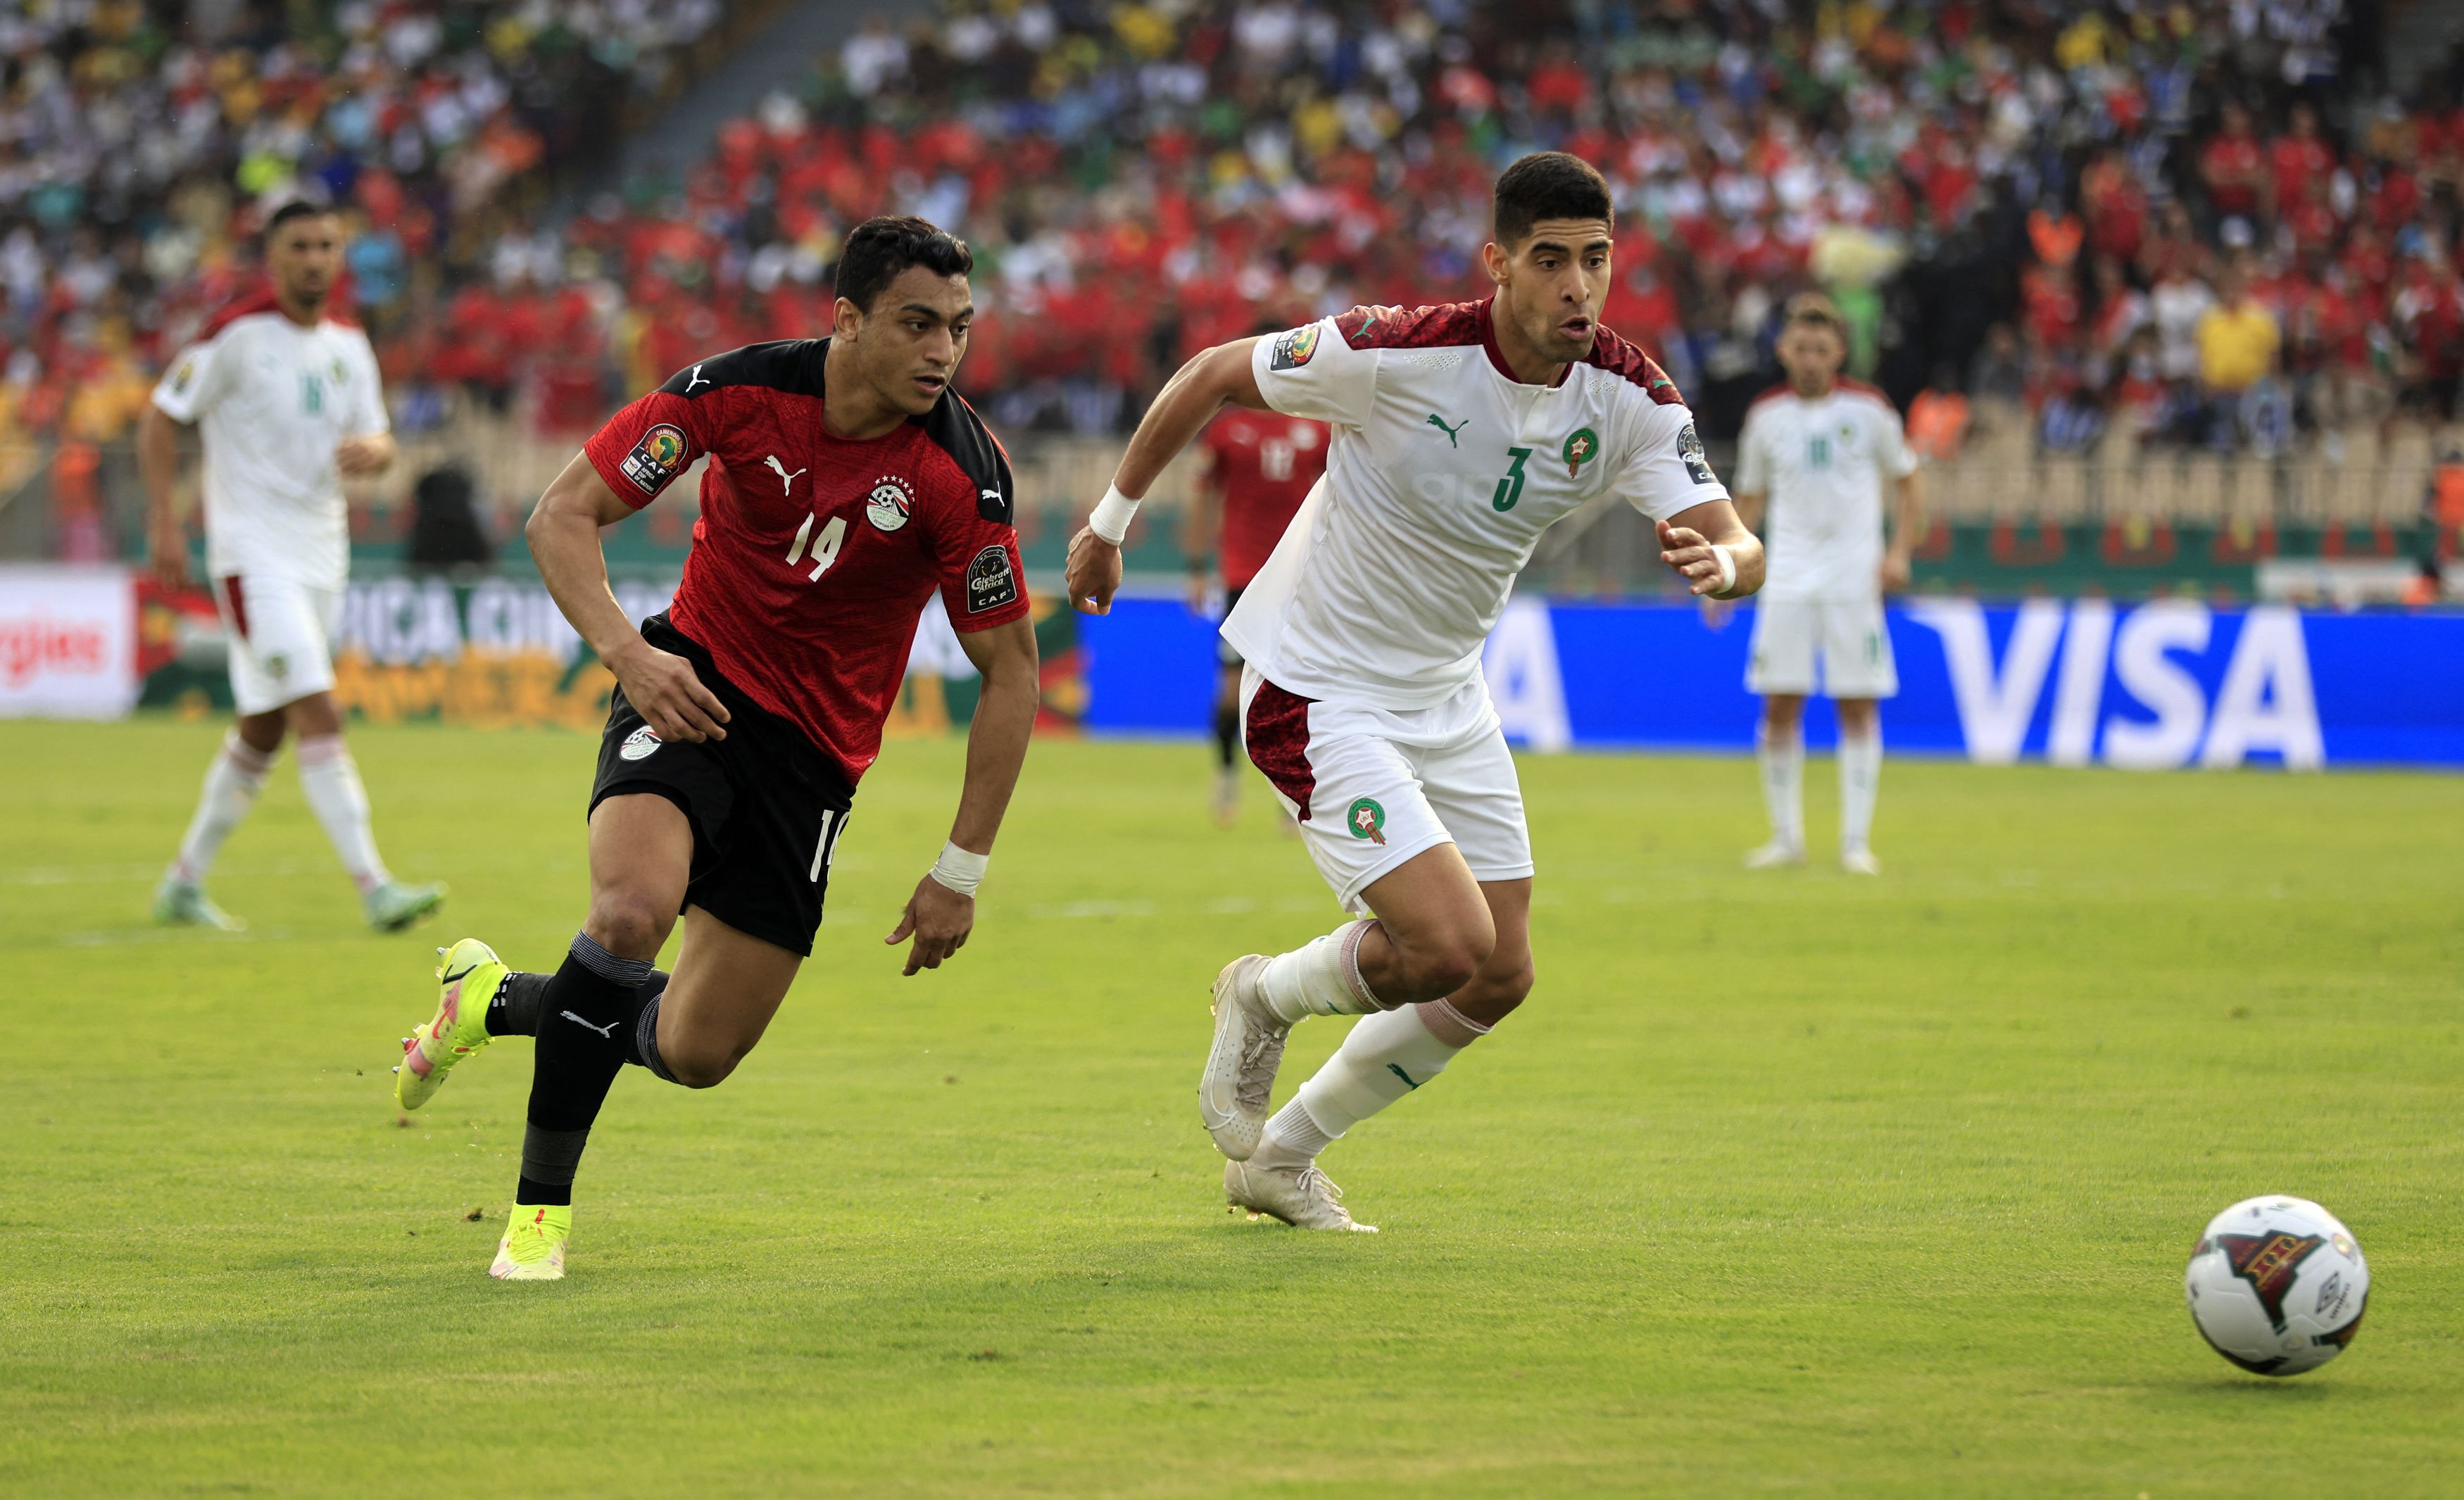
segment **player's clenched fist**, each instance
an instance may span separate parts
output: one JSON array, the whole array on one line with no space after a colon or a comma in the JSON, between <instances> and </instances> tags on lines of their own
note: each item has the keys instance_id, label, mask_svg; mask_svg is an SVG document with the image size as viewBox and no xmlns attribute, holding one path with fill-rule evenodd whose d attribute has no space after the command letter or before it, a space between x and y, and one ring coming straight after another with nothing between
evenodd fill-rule
<instances>
[{"instance_id":1,"label":"player's clenched fist","mask_svg":"<svg viewBox=\"0 0 2464 1500\"><path fill-rule=\"evenodd\" d=\"M919 883L902 914L898 926L884 940L891 946L913 938L902 975L909 978L923 969L935 968L963 946L971 933L976 904L973 896L955 892L929 872Z\"/></svg>"},{"instance_id":2,"label":"player's clenched fist","mask_svg":"<svg viewBox=\"0 0 2464 1500\"><path fill-rule=\"evenodd\" d=\"M641 643L638 649L609 662L629 702L663 741L724 740L730 712L699 678L692 664L682 657Z\"/></svg>"},{"instance_id":3,"label":"player's clenched fist","mask_svg":"<svg viewBox=\"0 0 2464 1500\"><path fill-rule=\"evenodd\" d=\"M1099 615L1108 614L1122 576L1121 549L1095 534L1091 527L1084 527L1073 537L1068 549L1065 578L1069 600L1078 612Z\"/></svg>"}]
</instances>

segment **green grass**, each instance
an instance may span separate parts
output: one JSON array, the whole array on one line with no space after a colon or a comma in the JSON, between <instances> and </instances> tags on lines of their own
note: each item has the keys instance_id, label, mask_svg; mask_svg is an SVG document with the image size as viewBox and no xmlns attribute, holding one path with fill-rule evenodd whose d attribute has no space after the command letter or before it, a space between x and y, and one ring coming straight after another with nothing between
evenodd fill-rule
<instances>
[{"instance_id":1,"label":"green grass","mask_svg":"<svg viewBox=\"0 0 2464 1500\"><path fill-rule=\"evenodd\" d=\"M967 952L940 974L902 982L880 938L946 829L960 747L898 742L866 784L817 953L763 1047L715 1093L622 1078L584 1165L573 1275L560 1286L498 1287L482 1275L508 1202L529 1062L519 1042L476 1060L413 1122L390 1107L394 1040L429 1007L430 945L468 930L531 965L554 961L582 912L588 739L567 734L363 731L355 740L397 871L453 882L450 920L414 936L367 935L285 767L214 887L255 929L238 939L149 929L143 908L218 729L164 722L0 727L15 796L0 826L0 1494L1157 1495L1357 1494L2225 1495L2300 1484L2340 1495L2452 1495L2464 1450L2464 1161L2457 1110L2464 1057L2464 778L2121 774L1893 762L1884 779L1881 882L1735 869L1760 820L1746 762L1631 757L1527 760L1540 876L1533 1001L1433 1087L1354 1132L1327 1160L1378 1237L1312 1237L1227 1215L1191 1097L1216 967L1325 931L1338 914L1261 798L1233 833L1204 822L1202 752L1187 746L1045 743L1035 751ZM2376 1277L2367 1330L2333 1367L2289 1382L2242 1376L2199 1344L2182 1309L2181 1266L2213 1210L2261 1190L2316 1196L2355 1227ZM1324 1021L1297 1034L1285 1092L1340 1038ZM1817 838L1831 827L1828 762L1812 776Z\"/></svg>"}]
</instances>

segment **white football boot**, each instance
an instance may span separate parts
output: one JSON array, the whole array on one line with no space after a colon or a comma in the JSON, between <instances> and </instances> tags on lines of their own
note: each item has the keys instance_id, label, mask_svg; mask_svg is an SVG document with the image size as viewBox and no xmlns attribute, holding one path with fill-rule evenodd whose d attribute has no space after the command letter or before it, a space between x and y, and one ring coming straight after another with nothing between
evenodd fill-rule
<instances>
[{"instance_id":1,"label":"white football boot","mask_svg":"<svg viewBox=\"0 0 2464 1500\"><path fill-rule=\"evenodd\" d=\"M1878 876L1881 872L1879 861L1868 848L1859 847L1842 850L1840 857L1840 868L1847 873L1869 876Z\"/></svg>"},{"instance_id":2,"label":"white football boot","mask_svg":"<svg viewBox=\"0 0 2464 1500\"><path fill-rule=\"evenodd\" d=\"M1265 1216L1303 1229L1377 1233L1376 1226L1356 1223L1342 1202L1342 1192L1313 1162L1294 1167L1266 1166L1240 1160L1227 1160L1223 1183L1228 1203L1235 1209L1247 1209L1252 1221Z\"/></svg>"},{"instance_id":3,"label":"white football boot","mask_svg":"<svg viewBox=\"0 0 2464 1500\"><path fill-rule=\"evenodd\" d=\"M1744 857L1745 868L1757 871L1803 866L1806 862L1806 854L1801 847L1773 840L1749 851Z\"/></svg>"},{"instance_id":4,"label":"white football boot","mask_svg":"<svg viewBox=\"0 0 2464 1500\"><path fill-rule=\"evenodd\" d=\"M1201 1121L1221 1153L1234 1162L1246 1161L1258 1145L1267 1114L1266 1107L1290 1026L1274 1014L1264 994L1262 981L1269 958L1252 954L1235 960L1221 971L1210 995L1214 1023L1213 1042L1200 1080Z\"/></svg>"}]
</instances>

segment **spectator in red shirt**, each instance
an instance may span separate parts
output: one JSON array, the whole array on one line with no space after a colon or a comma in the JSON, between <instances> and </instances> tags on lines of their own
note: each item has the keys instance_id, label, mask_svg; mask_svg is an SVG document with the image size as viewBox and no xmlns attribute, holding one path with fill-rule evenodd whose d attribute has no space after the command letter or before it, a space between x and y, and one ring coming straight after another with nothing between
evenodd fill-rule
<instances>
[{"instance_id":1,"label":"spectator in red shirt","mask_svg":"<svg viewBox=\"0 0 2464 1500\"><path fill-rule=\"evenodd\" d=\"M2222 110L2222 129L2200 153L2200 176L2206 188L2210 211L2217 218L2237 217L2255 219L2262 215L2269 179L2248 110L2238 103L2227 103Z\"/></svg>"}]
</instances>

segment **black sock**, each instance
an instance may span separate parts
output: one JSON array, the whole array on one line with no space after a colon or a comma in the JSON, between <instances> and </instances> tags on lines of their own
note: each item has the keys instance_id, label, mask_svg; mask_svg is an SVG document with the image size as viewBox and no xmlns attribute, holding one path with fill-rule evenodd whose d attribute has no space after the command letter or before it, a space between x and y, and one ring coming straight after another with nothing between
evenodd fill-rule
<instances>
[{"instance_id":1,"label":"black sock","mask_svg":"<svg viewBox=\"0 0 2464 1500\"><path fill-rule=\"evenodd\" d=\"M648 960L616 958L585 934L578 934L564 961L543 991L517 1202L527 1204L569 1204L572 1181L590 1129L629 1048L628 1024L635 1019L635 999L651 970Z\"/></svg>"},{"instance_id":2,"label":"black sock","mask_svg":"<svg viewBox=\"0 0 2464 1500\"><path fill-rule=\"evenodd\" d=\"M1237 707L1230 705L1219 705L1215 714L1214 729L1220 765L1226 770L1232 768L1239 736L1239 716Z\"/></svg>"},{"instance_id":3,"label":"black sock","mask_svg":"<svg viewBox=\"0 0 2464 1500\"><path fill-rule=\"evenodd\" d=\"M625 1061L644 1068L662 1080L672 1083L679 1082L659 1054L656 1039L656 1024L660 1003L671 977L666 972L653 970L649 978L636 993L634 1018L627 1032L630 1042Z\"/></svg>"},{"instance_id":4,"label":"black sock","mask_svg":"<svg viewBox=\"0 0 2464 1500\"><path fill-rule=\"evenodd\" d=\"M516 971L508 974L485 1015L486 1027L491 1036L519 1035L537 1037L547 989L554 977L549 974ZM645 1000L665 989L671 975L653 968L644 988ZM642 1063L641 1057L628 1055L627 1062Z\"/></svg>"}]
</instances>

